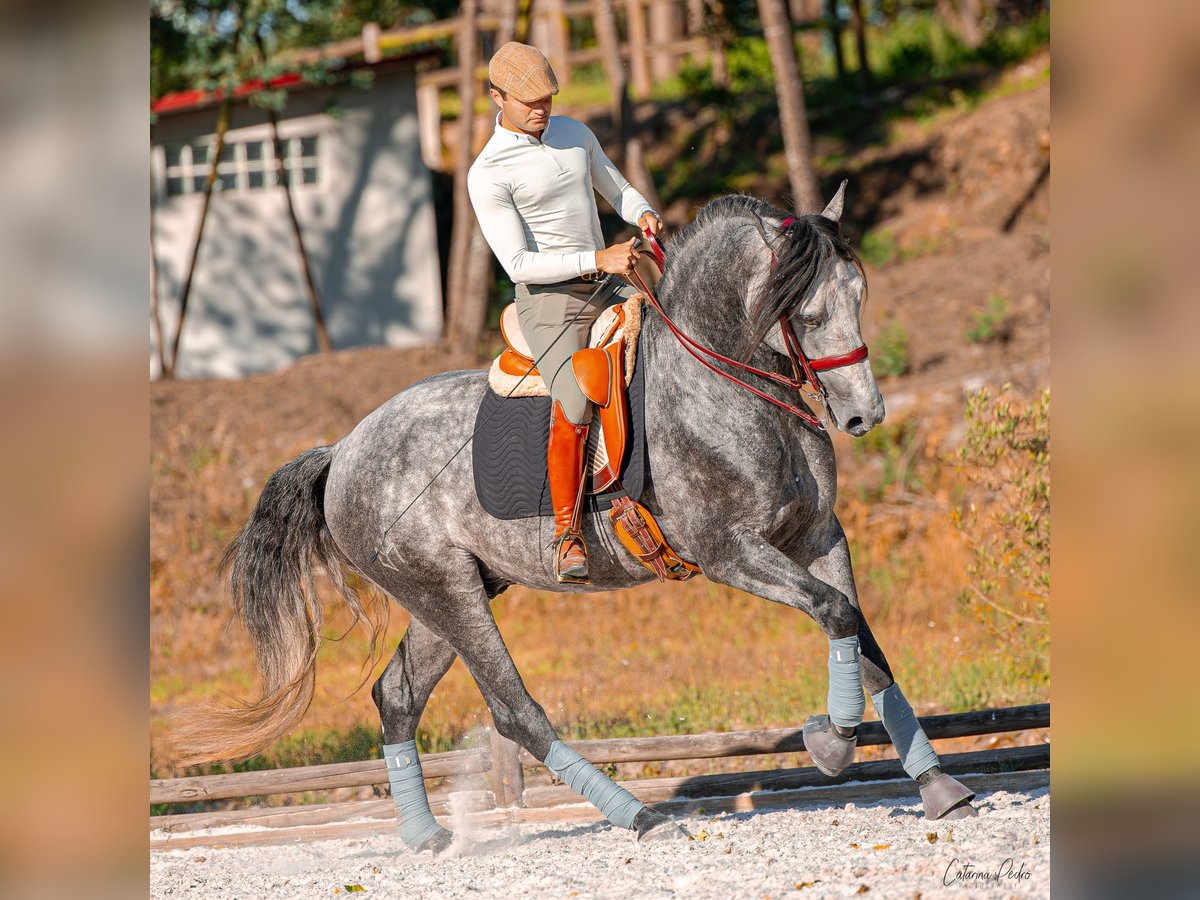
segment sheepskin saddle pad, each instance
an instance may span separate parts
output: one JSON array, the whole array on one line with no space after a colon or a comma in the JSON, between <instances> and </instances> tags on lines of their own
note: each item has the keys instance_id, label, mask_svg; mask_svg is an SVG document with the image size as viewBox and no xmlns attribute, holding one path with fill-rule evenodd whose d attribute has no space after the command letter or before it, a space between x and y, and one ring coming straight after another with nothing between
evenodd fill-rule
<instances>
[{"instance_id":1,"label":"sheepskin saddle pad","mask_svg":"<svg viewBox=\"0 0 1200 900\"><path fill-rule=\"evenodd\" d=\"M472 451L476 493L484 510L499 520L553 515L547 475L547 447L552 403L539 379L543 394L530 396L518 393L510 397L496 390L495 381L484 395L477 413ZM596 427L600 420L600 409L595 412L588 447L589 471L593 472L593 486L604 485L600 493L588 493L585 509L590 512L607 511L618 496L626 495L638 501L648 480L648 462L645 443L644 410L644 377L641 366L633 364L637 355L633 352L625 396L628 402L627 430L622 460L609 461L602 428ZM607 470L619 472L620 480L614 483L598 474ZM636 334L630 344L637 345Z\"/></svg>"}]
</instances>

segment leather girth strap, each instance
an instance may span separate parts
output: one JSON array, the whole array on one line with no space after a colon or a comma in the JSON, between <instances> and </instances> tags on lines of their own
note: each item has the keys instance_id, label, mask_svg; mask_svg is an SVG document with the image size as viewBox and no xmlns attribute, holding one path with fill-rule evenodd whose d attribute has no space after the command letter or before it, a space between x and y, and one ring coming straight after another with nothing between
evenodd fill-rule
<instances>
[{"instance_id":1,"label":"leather girth strap","mask_svg":"<svg viewBox=\"0 0 1200 900\"><path fill-rule=\"evenodd\" d=\"M613 503L609 513L610 522L618 538L628 551L656 575L660 583L669 580L685 581L701 571L699 567L683 559L670 547L652 514L640 504L626 496L619 496Z\"/></svg>"}]
</instances>

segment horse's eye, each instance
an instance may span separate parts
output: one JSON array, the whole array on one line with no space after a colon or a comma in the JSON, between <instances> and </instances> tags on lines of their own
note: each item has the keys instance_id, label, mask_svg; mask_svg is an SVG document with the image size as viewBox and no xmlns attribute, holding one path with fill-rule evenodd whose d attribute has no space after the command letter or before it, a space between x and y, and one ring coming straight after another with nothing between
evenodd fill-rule
<instances>
[{"instance_id":1,"label":"horse's eye","mask_svg":"<svg viewBox=\"0 0 1200 900\"><path fill-rule=\"evenodd\" d=\"M817 328L821 323L819 316L807 315L800 317L800 324L806 328Z\"/></svg>"}]
</instances>

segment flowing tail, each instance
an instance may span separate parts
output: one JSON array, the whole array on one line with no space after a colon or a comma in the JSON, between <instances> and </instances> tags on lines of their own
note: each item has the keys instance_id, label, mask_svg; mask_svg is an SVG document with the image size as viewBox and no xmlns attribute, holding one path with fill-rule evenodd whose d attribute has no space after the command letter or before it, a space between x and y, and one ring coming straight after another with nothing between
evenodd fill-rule
<instances>
[{"instance_id":1,"label":"flowing tail","mask_svg":"<svg viewBox=\"0 0 1200 900\"><path fill-rule=\"evenodd\" d=\"M221 759L242 759L263 750L300 722L312 701L323 611L313 583L313 558L323 566L332 582L355 616L355 621L369 624L372 657L384 625L369 616L357 591L345 581L345 568L352 567L330 536L323 510L324 489L332 457L332 447L317 447L302 454L271 475L251 517L225 551L220 569L231 574L233 604L251 638L263 685L260 699L230 707L207 705L187 711L177 721L173 737L180 763L187 765Z\"/></svg>"}]
</instances>

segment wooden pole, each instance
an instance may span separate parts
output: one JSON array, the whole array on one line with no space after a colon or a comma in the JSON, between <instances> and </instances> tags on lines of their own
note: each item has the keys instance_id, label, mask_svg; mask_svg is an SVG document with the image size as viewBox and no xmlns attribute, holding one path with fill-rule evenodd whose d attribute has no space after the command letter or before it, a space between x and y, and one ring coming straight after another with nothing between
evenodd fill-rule
<instances>
[{"instance_id":1,"label":"wooden pole","mask_svg":"<svg viewBox=\"0 0 1200 900\"><path fill-rule=\"evenodd\" d=\"M518 745L504 737L493 727L491 734L492 781L496 807L504 809L524 806L524 773Z\"/></svg>"},{"instance_id":2,"label":"wooden pole","mask_svg":"<svg viewBox=\"0 0 1200 900\"><path fill-rule=\"evenodd\" d=\"M851 13L851 25L854 33L858 58L858 68L861 88L864 93L872 89L873 83L868 56L867 48L865 19L862 8L862 0L848 0Z\"/></svg>"},{"instance_id":3,"label":"wooden pole","mask_svg":"<svg viewBox=\"0 0 1200 900\"><path fill-rule=\"evenodd\" d=\"M626 0L628 42L632 82L632 93L635 99L644 99L649 96L651 89L650 73L647 55L647 36L646 23L644 15L643 0Z\"/></svg>"},{"instance_id":4,"label":"wooden pole","mask_svg":"<svg viewBox=\"0 0 1200 900\"><path fill-rule=\"evenodd\" d=\"M730 83L727 55L727 48L729 41L729 26L724 3L720 0L707 0L711 16L710 58L714 85L719 88L728 88Z\"/></svg>"},{"instance_id":5,"label":"wooden pole","mask_svg":"<svg viewBox=\"0 0 1200 900\"><path fill-rule=\"evenodd\" d=\"M198 226L192 246L187 273L181 290L177 325L167 366L163 372L163 378L173 378L176 373L181 342L191 290L218 170L218 164L225 145L225 136L229 126L232 100L228 93L219 108L216 126L216 142L209 172L206 181Z\"/></svg>"},{"instance_id":6,"label":"wooden pole","mask_svg":"<svg viewBox=\"0 0 1200 900\"><path fill-rule=\"evenodd\" d=\"M651 48L676 42L683 36L683 20L681 6L674 0L649 0L648 14L650 43ZM654 49L649 60L651 79L656 83L668 80L679 70L680 56Z\"/></svg>"},{"instance_id":7,"label":"wooden pole","mask_svg":"<svg viewBox=\"0 0 1200 900\"><path fill-rule=\"evenodd\" d=\"M834 51L837 79L843 79L846 73L844 55L841 40L842 31L840 19L838 13L838 0L826 0L826 21Z\"/></svg>"},{"instance_id":8,"label":"wooden pole","mask_svg":"<svg viewBox=\"0 0 1200 900\"><path fill-rule=\"evenodd\" d=\"M819 188L812 166L811 138L807 120L806 106L791 25L783 0L758 0L758 5L774 73L792 197L792 205L797 211L808 210L817 211L821 209Z\"/></svg>"},{"instance_id":9,"label":"wooden pole","mask_svg":"<svg viewBox=\"0 0 1200 900\"><path fill-rule=\"evenodd\" d=\"M472 158L477 88L476 70L479 60L477 27L477 0L465 0L459 13L462 23L458 41L459 91L460 102L459 131L454 183L454 207L448 280L447 317L447 339L451 346L460 352L477 353L484 325L484 310L478 308L478 298L471 296L468 289L471 240L476 223L467 188L467 177Z\"/></svg>"},{"instance_id":10,"label":"wooden pole","mask_svg":"<svg viewBox=\"0 0 1200 900\"><path fill-rule=\"evenodd\" d=\"M314 278L309 257L306 250L291 188L291 180L298 177L299 172L295 171L287 172L283 161L283 144L279 134L277 115L273 109L268 108L267 112L271 127L277 179L284 192L287 211L299 255L308 301L313 318L318 347L321 352L331 352L333 348L328 332Z\"/></svg>"},{"instance_id":11,"label":"wooden pole","mask_svg":"<svg viewBox=\"0 0 1200 900\"><path fill-rule=\"evenodd\" d=\"M165 377L166 362L163 331L161 321L158 282L158 269L155 234L155 219L156 193L153 166L150 171L150 251L151 273L151 318L154 329L160 377Z\"/></svg>"}]
</instances>

